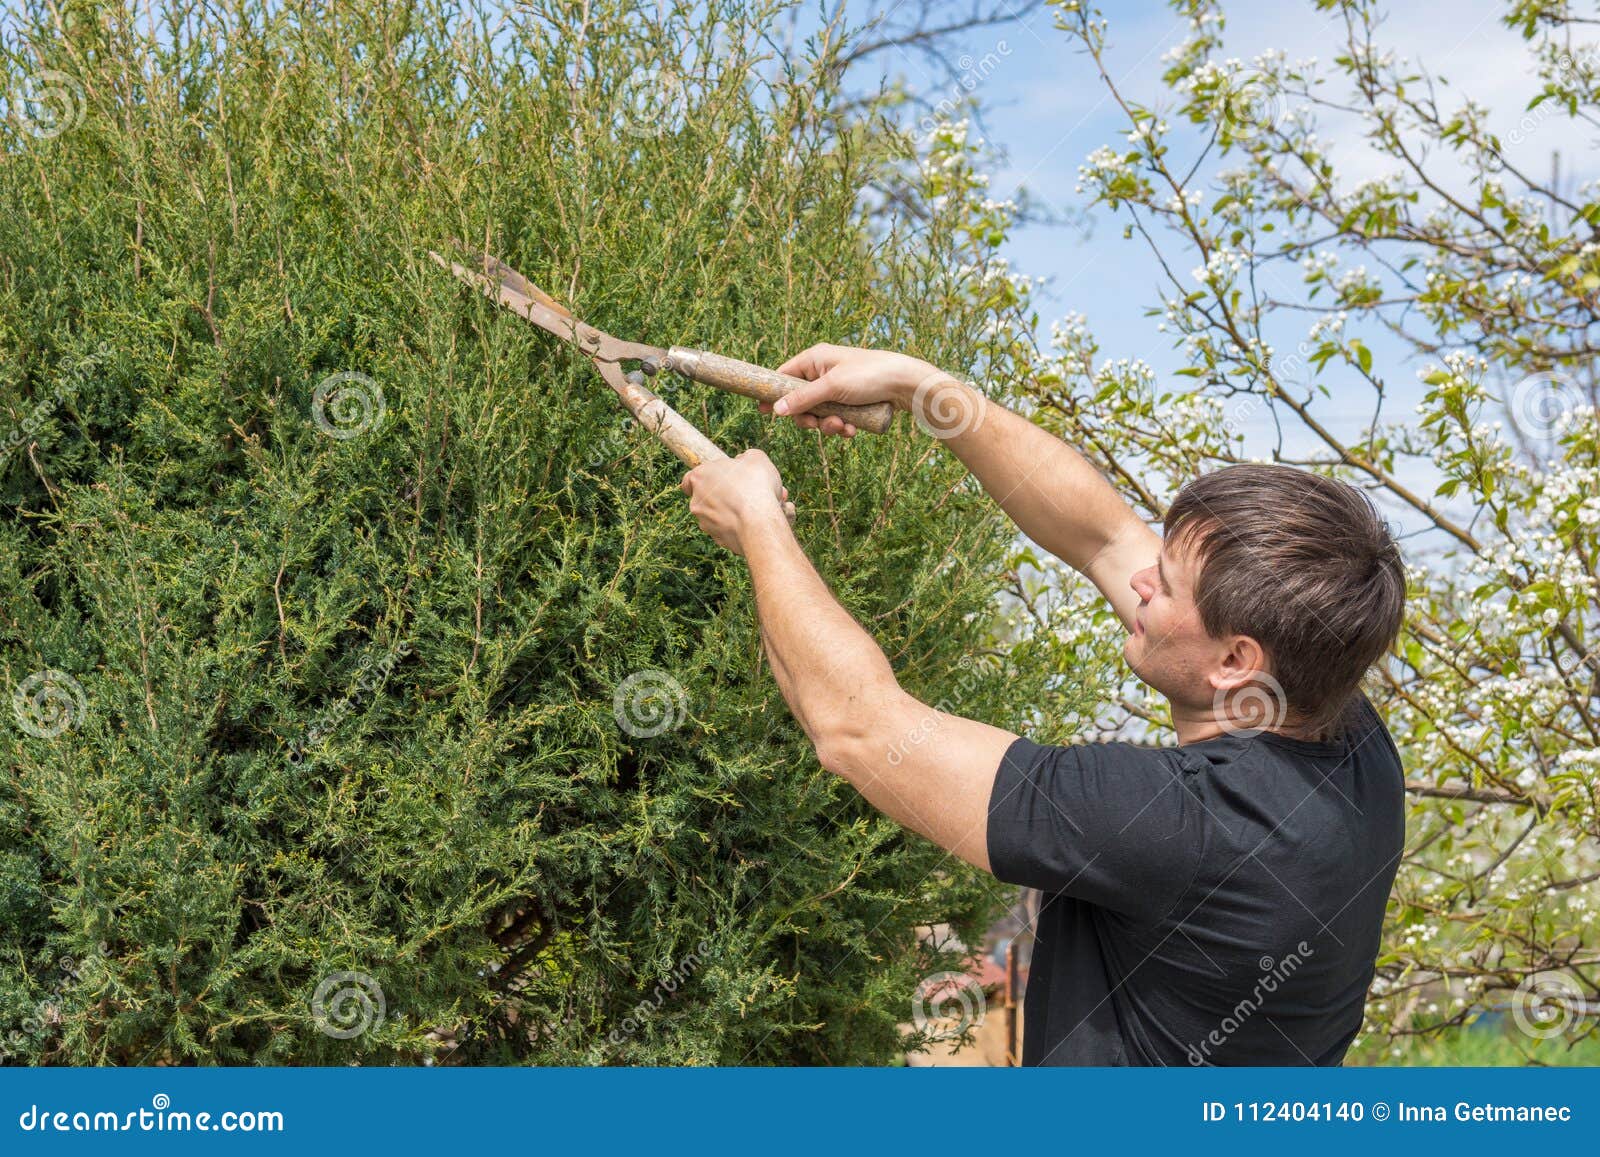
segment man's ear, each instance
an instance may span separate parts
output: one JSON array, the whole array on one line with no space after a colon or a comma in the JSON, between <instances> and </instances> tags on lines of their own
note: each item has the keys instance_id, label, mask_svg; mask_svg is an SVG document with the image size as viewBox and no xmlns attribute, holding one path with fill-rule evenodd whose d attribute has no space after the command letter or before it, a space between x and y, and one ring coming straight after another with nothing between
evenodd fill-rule
<instances>
[{"instance_id":1,"label":"man's ear","mask_svg":"<svg viewBox=\"0 0 1600 1157\"><path fill-rule=\"evenodd\" d=\"M1259 642L1246 635L1233 635L1224 640L1221 658L1209 677L1214 691L1230 691L1247 685L1255 679L1258 672L1265 674L1269 673L1269 663L1265 649Z\"/></svg>"}]
</instances>

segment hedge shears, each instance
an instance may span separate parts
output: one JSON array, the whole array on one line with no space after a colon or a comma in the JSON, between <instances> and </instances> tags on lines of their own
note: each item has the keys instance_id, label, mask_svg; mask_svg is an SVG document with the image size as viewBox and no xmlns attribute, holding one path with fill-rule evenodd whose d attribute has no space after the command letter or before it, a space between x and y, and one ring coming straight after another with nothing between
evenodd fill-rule
<instances>
[{"instance_id":1,"label":"hedge shears","mask_svg":"<svg viewBox=\"0 0 1600 1157\"><path fill-rule=\"evenodd\" d=\"M711 352L679 346L664 348L619 339L578 319L570 311L507 264L486 253L474 257L475 270L430 250L430 258L453 275L546 331L568 341L589 357L594 367L640 424L653 433L689 467L728 457L724 451L644 384L646 378L667 369L702 383L771 404L805 382L801 379ZM887 402L860 406L829 402L817 405L811 412L820 416L835 415L863 430L880 433L888 431L894 410ZM620 363L637 360L640 368L624 373Z\"/></svg>"}]
</instances>

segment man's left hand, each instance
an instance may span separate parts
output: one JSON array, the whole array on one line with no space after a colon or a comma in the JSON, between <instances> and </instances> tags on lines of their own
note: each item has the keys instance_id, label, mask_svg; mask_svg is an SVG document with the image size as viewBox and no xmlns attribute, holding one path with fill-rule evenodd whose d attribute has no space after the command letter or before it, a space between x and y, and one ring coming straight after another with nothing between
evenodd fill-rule
<instances>
[{"instance_id":1,"label":"man's left hand","mask_svg":"<svg viewBox=\"0 0 1600 1157\"><path fill-rule=\"evenodd\" d=\"M701 464L685 474L681 487L690 498L690 510L701 528L723 547L744 555L743 537L746 530L760 520L772 518L784 522L784 504L789 496L775 467L765 453L758 449L748 449L736 457Z\"/></svg>"}]
</instances>

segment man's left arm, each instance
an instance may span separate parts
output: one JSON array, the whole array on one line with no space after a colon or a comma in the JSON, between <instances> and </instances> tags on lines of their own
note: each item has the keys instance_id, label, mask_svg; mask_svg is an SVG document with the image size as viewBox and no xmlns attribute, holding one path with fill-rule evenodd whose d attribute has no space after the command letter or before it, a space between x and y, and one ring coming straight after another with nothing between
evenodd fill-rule
<instances>
[{"instance_id":1,"label":"man's left arm","mask_svg":"<svg viewBox=\"0 0 1600 1157\"><path fill-rule=\"evenodd\" d=\"M935 710L902 691L882 650L836 601L789 528L782 505L785 492L774 467L762 452L751 450L737 458L698 467L683 480L693 514L718 542L746 558L751 571L763 641L776 679L790 709L813 744L822 766L848 780L880 811L985 871L991 871L987 843L987 805L1003 755L1017 736L1002 729Z\"/></svg>"}]
</instances>

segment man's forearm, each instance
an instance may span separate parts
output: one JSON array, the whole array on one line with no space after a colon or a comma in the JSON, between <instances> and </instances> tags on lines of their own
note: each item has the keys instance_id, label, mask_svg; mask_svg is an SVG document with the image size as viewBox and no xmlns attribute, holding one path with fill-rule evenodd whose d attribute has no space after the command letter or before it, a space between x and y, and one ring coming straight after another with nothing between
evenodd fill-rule
<instances>
[{"instance_id":1,"label":"man's forearm","mask_svg":"<svg viewBox=\"0 0 1600 1157\"><path fill-rule=\"evenodd\" d=\"M893 671L875 640L837 603L780 513L751 528L745 550L755 590L761 634L776 679L790 709L819 752L858 729L854 721L869 717L875 701L899 691Z\"/></svg>"},{"instance_id":2,"label":"man's forearm","mask_svg":"<svg viewBox=\"0 0 1600 1157\"><path fill-rule=\"evenodd\" d=\"M1000 760L1017 737L1012 732L930 708L901 689L881 648L834 598L787 525L781 502L788 496L772 464L759 449L699 465L682 482L696 520L709 535L746 559L752 576L762 640L785 700L811 741L823 766L849 781L880 811L979 868L988 870L987 809Z\"/></svg>"},{"instance_id":3,"label":"man's forearm","mask_svg":"<svg viewBox=\"0 0 1600 1157\"><path fill-rule=\"evenodd\" d=\"M1026 418L982 397L975 387L952 378L937 388L962 391L961 399L943 398L928 402L944 411L971 417L945 441L1025 535L1075 569L1085 574L1095 558L1121 535L1137 533L1145 527L1136 514L1080 452Z\"/></svg>"},{"instance_id":4,"label":"man's forearm","mask_svg":"<svg viewBox=\"0 0 1600 1157\"><path fill-rule=\"evenodd\" d=\"M742 543L754 584L762 637L774 675L791 710L811 740L824 767L850 782L877 810L984 870L989 870L986 812L996 769L1014 734L923 705L901 689L880 647L832 596L780 514L747 531Z\"/></svg>"}]
</instances>

